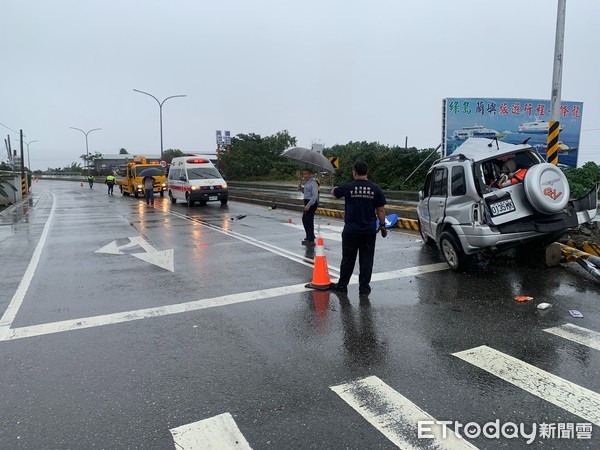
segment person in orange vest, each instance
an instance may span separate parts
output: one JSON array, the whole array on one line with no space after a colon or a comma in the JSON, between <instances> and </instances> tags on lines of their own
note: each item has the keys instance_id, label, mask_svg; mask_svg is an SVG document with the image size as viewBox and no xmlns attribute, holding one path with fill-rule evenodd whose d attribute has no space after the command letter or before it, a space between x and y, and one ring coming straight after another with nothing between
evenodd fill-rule
<instances>
[{"instance_id":1,"label":"person in orange vest","mask_svg":"<svg viewBox=\"0 0 600 450\"><path fill-rule=\"evenodd\" d=\"M523 182L527 169L523 168L522 167L518 169L514 160L510 159L503 164L502 170L503 174L498 184L498 188L502 188L519 183L519 182Z\"/></svg>"}]
</instances>

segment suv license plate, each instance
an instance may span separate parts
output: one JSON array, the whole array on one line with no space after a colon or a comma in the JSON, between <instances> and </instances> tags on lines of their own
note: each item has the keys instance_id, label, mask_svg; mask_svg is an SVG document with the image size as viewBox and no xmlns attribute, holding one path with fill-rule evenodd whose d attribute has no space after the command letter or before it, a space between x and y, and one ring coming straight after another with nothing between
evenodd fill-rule
<instances>
[{"instance_id":1,"label":"suv license plate","mask_svg":"<svg viewBox=\"0 0 600 450\"><path fill-rule=\"evenodd\" d=\"M210 201L214 201L217 200L218 197L216 196L210 196L209 199Z\"/></svg>"},{"instance_id":2,"label":"suv license plate","mask_svg":"<svg viewBox=\"0 0 600 450\"><path fill-rule=\"evenodd\" d=\"M515 211L516 209L512 200L513 199L507 198L509 199L501 200L501 201L489 204L492 216L497 216L511 212Z\"/></svg>"}]
</instances>

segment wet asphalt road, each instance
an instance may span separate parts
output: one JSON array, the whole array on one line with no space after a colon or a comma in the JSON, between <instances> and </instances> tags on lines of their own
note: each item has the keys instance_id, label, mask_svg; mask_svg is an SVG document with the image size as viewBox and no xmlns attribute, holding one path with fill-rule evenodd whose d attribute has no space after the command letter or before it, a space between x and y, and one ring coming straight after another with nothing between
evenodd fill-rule
<instances>
[{"instance_id":1,"label":"wet asphalt road","mask_svg":"<svg viewBox=\"0 0 600 450\"><path fill-rule=\"evenodd\" d=\"M299 213L234 202L191 207L160 198L150 208L140 199L106 195L104 185L84 189L74 182L37 182L30 202L0 217L0 254L3 262L0 283L0 360L0 449L176 448L171 429L229 412L251 448L397 448L373 423L378 421L357 411L331 388L374 376L435 419L483 424L494 421L522 423L577 424L593 422L590 439L536 438L530 446L522 439L471 437L467 442L478 448L600 448L598 396L600 389L600 354L593 344L575 342L543 330L570 324L600 333L600 296L598 285L575 267L544 268L503 254L463 274L447 270L437 250L422 245L417 235L395 231L385 239L378 237L371 295L367 301L359 299L357 284L350 286L348 297L305 290L301 285L311 280L313 254L300 245L303 234ZM574 384L583 404L579 414L570 411L560 397L552 403L453 354L484 346ZM341 221L317 216L325 242L325 252L334 280L341 256ZM358 402L382 420L389 409L379 395L357 388ZM514 378L538 385L545 375L518 372ZM402 435L407 423L396 419L381 428ZM404 432L415 448L430 448L431 442ZM542 313L535 308L539 302L552 303L552 308ZM515 295L532 295L533 301L516 303ZM568 314L573 308L585 315L577 320Z\"/></svg>"}]
</instances>

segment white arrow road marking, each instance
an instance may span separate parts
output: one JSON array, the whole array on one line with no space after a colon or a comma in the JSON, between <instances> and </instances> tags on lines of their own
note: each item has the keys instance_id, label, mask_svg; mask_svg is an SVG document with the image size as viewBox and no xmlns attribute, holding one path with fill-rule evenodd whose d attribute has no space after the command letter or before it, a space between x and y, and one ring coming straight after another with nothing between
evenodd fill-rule
<instances>
[{"instance_id":1,"label":"white arrow road marking","mask_svg":"<svg viewBox=\"0 0 600 450\"><path fill-rule=\"evenodd\" d=\"M141 260L145 261L162 268L170 271L174 273L174 266L173 257L174 249L167 249L169 250L151 252L147 253L136 253L131 255Z\"/></svg>"},{"instance_id":2,"label":"white arrow road marking","mask_svg":"<svg viewBox=\"0 0 600 450\"><path fill-rule=\"evenodd\" d=\"M97 253L117 254L115 255L124 254L119 249L123 247L117 245L116 241L114 241L95 251Z\"/></svg>"},{"instance_id":3,"label":"white arrow road marking","mask_svg":"<svg viewBox=\"0 0 600 450\"><path fill-rule=\"evenodd\" d=\"M175 449L196 450L243 449L247 450L251 449L249 444L241 432L232 416L228 412L217 416L178 427L170 430L175 444Z\"/></svg>"},{"instance_id":4,"label":"white arrow road marking","mask_svg":"<svg viewBox=\"0 0 600 450\"><path fill-rule=\"evenodd\" d=\"M129 237L129 243L118 246L116 240L95 251L97 253L101 253L121 255L124 254L121 250L131 248L138 246L142 248L146 253L132 253L130 255L164 269L174 272L174 264L173 259L174 251L173 249L169 249L162 251L157 250L140 236L133 237Z\"/></svg>"}]
</instances>

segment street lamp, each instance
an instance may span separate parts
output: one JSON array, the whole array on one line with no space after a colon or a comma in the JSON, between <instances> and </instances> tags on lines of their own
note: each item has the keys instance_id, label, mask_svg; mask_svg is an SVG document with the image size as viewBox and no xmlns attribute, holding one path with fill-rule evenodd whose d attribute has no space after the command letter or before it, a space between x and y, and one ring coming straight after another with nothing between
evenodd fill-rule
<instances>
[{"instance_id":1,"label":"street lamp","mask_svg":"<svg viewBox=\"0 0 600 450\"><path fill-rule=\"evenodd\" d=\"M33 140L29 142L23 142L25 143L27 147L28 165L29 170L32 171L30 163L29 145L32 143L37 142L39 142L39 140Z\"/></svg>"},{"instance_id":2,"label":"street lamp","mask_svg":"<svg viewBox=\"0 0 600 450\"><path fill-rule=\"evenodd\" d=\"M186 97L186 95L176 95L165 98L162 102L157 99L156 97L149 93L135 89L132 89L136 92L144 94L149 96L155 99L159 105L160 119L160 129L161 151L161 160L163 160L163 142L162 119L162 107L163 105L168 99L178 97Z\"/></svg>"},{"instance_id":3,"label":"street lamp","mask_svg":"<svg viewBox=\"0 0 600 450\"><path fill-rule=\"evenodd\" d=\"M88 165L89 158L88 139L88 134L92 132L93 131L101 130L103 128L100 128L92 129L86 132L84 130L74 127L69 127L69 128L80 131L85 134L86 144L86 170L89 166Z\"/></svg>"}]
</instances>

